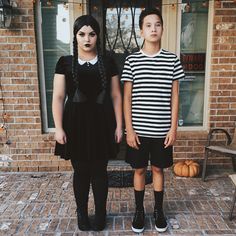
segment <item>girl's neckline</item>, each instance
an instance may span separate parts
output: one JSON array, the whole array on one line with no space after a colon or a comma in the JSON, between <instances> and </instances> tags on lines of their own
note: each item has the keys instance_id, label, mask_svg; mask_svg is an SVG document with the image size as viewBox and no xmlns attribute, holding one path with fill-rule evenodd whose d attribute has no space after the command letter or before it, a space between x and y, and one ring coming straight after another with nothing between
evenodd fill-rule
<instances>
[{"instance_id":1,"label":"girl's neckline","mask_svg":"<svg viewBox=\"0 0 236 236\"><path fill-rule=\"evenodd\" d=\"M151 55L147 54L141 49L140 48L140 52L146 56L151 58L154 57L158 56L161 52L162 51L162 47L157 53Z\"/></svg>"},{"instance_id":2,"label":"girl's neckline","mask_svg":"<svg viewBox=\"0 0 236 236\"><path fill-rule=\"evenodd\" d=\"M79 58L78 57L78 62L81 66L82 65L86 63L89 63L93 65L96 64L97 60L98 62L98 58L96 55L96 57L90 60L83 60Z\"/></svg>"}]
</instances>

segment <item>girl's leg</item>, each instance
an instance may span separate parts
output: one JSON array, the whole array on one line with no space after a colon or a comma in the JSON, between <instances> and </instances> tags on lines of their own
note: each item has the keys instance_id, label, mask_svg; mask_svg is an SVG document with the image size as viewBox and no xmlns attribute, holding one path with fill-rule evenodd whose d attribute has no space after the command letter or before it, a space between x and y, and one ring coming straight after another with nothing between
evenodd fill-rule
<instances>
[{"instance_id":1,"label":"girl's leg","mask_svg":"<svg viewBox=\"0 0 236 236\"><path fill-rule=\"evenodd\" d=\"M154 197L155 201L154 212L155 223L155 227L158 232L162 232L166 231L167 227L167 223L163 212L163 206L164 188L164 173L162 168L159 168L152 165L153 182L154 190Z\"/></svg>"},{"instance_id":2,"label":"girl's leg","mask_svg":"<svg viewBox=\"0 0 236 236\"><path fill-rule=\"evenodd\" d=\"M97 161L92 164L91 169L91 179L94 198L95 208L95 223L93 229L93 230L98 231L100 231L104 229L106 224L106 207L108 191L108 187L107 166L107 160L100 160L102 161Z\"/></svg>"},{"instance_id":3,"label":"girl's leg","mask_svg":"<svg viewBox=\"0 0 236 236\"><path fill-rule=\"evenodd\" d=\"M90 225L88 217L88 199L90 184L90 176L89 165L85 164L80 164L76 161L72 160L71 162L74 170L73 181L73 187L77 208L78 226L80 230L88 230L90 229Z\"/></svg>"}]
</instances>

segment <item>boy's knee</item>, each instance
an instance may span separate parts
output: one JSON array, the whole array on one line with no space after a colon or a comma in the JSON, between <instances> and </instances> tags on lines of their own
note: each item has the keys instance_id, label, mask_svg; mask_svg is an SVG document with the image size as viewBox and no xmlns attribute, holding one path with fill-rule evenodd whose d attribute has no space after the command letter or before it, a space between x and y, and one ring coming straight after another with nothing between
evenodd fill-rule
<instances>
[{"instance_id":1,"label":"boy's knee","mask_svg":"<svg viewBox=\"0 0 236 236\"><path fill-rule=\"evenodd\" d=\"M135 169L135 173L136 175L140 175L141 176L146 174L146 168L138 168L140 169Z\"/></svg>"},{"instance_id":2,"label":"boy's knee","mask_svg":"<svg viewBox=\"0 0 236 236\"><path fill-rule=\"evenodd\" d=\"M151 166L152 170L152 173L155 174L163 174L163 169L155 166Z\"/></svg>"}]
</instances>

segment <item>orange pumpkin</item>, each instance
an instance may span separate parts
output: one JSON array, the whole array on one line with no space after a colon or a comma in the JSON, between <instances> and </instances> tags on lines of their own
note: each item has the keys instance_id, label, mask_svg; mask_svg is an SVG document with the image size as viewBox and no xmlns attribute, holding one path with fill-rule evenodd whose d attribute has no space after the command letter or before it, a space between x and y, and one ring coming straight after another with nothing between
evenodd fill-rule
<instances>
[{"instance_id":1,"label":"orange pumpkin","mask_svg":"<svg viewBox=\"0 0 236 236\"><path fill-rule=\"evenodd\" d=\"M198 175L200 171L200 165L197 163L191 160L184 160L186 161L181 161L176 163L174 166L174 172L177 176L186 177L193 177Z\"/></svg>"}]
</instances>

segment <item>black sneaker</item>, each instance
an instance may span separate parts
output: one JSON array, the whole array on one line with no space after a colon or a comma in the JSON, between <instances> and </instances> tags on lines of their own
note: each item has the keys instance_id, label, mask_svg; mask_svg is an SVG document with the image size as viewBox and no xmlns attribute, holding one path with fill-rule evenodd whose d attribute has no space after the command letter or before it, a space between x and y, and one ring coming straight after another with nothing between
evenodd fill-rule
<instances>
[{"instance_id":1,"label":"black sneaker","mask_svg":"<svg viewBox=\"0 0 236 236\"><path fill-rule=\"evenodd\" d=\"M145 217L144 210L137 210L137 208L133 219L132 226L132 228L133 232L138 233L142 233L144 230L144 223Z\"/></svg>"},{"instance_id":2,"label":"black sneaker","mask_svg":"<svg viewBox=\"0 0 236 236\"><path fill-rule=\"evenodd\" d=\"M166 219L164 215L163 211L159 211L159 213L156 208L154 211L155 224L155 228L158 232L162 233L160 232L165 232L167 229L167 224Z\"/></svg>"}]
</instances>

